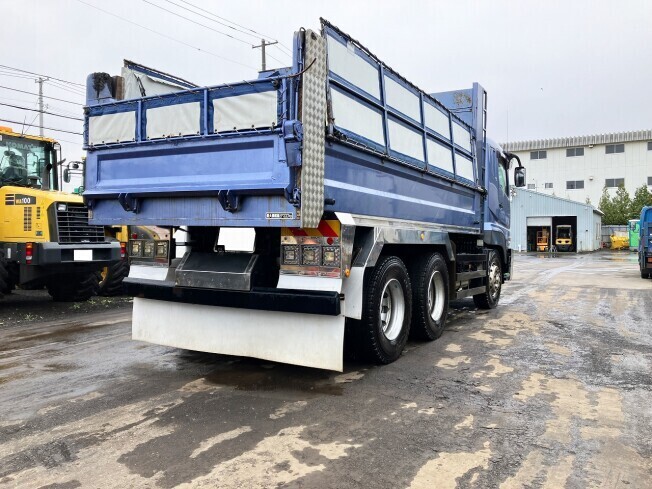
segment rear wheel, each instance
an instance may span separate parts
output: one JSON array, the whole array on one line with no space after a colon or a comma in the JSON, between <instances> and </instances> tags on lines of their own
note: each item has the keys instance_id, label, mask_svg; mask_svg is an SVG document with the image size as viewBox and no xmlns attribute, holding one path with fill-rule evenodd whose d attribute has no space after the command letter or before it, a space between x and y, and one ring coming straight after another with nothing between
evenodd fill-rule
<instances>
[{"instance_id":1,"label":"rear wheel","mask_svg":"<svg viewBox=\"0 0 652 489\"><path fill-rule=\"evenodd\" d=\"M411 336L419 339L432 341L440 337L444 329L448 310L449 292L449 284L448 270L445 260L438 252L421 256L412 262L410 268L410 276L413 294L413 300L412 323L410 331Z\"/></svg>"},{"instance_id":2,"label":"rear wheel","mask_svg":"<svg viewBox=\"0 0 652 489\"><path fill-rule=\"evenodd\" d=\"M11 289L10 284L10 278L5 259L5 255L4 250L0 250L0 298L2 298L5 294L9 293Z\"/></svg>"},{"instance_id":3,"label":"rear wheel","mask_svg":"<svg viewBox=\"0 0 652 489\"><path fill-rule=\"evenodd\" d=\"M99 285L99 295L106 296L112 296L121 295L123 292L123 280L129 275L129 266L128 261L126 258L104 268L101 273L101 279Z\"/></svg>"},{"instance_id":4,"label":"rear wheel","mask_svg":"<svg viewBox=\"0 0 652 489\"><path fill-rule=\"evenodd\" d=\"M499 256L497 252L491 249L488 256L487 265L488 270L486 281L485 292L481 294L473 296L474 303L478 308L485 309L494 309L498 304L502 287L502 264Z\"/></svg>"},{"instance_id":5,"label":"rear wheel","mask_svg":"<svg viewBox=\"0 0 652 489\"><path fill-rule=\"evenodd\" d=\"M362 338L362 345L369 358L379 363L388 364L399 358L405 346L409 334L412 305L412 294L408 272L403 262L397 256L382 257L367 277L365 285L363 315L359 325Z\"/></svg>"},{"instance_id":6,"label":"rear wheel","mask_svg":"<svg viewBox=\"0 0 652 489\"><path fill-rule=\"evenodd\" d=\"M99 272L84 273L58 275L55 280L50 281L47 285L48 293L52 296L53 300L60 302L69 302L86 301L98 293L99 288L100 274Z\"/></svg>"}]
</instances>

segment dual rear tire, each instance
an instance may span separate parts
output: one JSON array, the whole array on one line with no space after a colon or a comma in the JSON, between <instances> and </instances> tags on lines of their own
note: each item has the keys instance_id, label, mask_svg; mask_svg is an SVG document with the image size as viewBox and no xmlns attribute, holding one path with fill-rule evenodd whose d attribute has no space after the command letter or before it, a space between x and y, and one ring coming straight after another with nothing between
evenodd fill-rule
<instances>
[{"instance_id":1,"label":"dual rear tire","mask_svg":"<svg viewBox=\"0 0 652 489\"><path fill-rule=\"evenodd\" d=\"M363 301L363 316L361 320L352 322L351 328L358 333L354 339L366 354L368 359L383 364L388 364L399 358L412 331L412 337L427 340L437 339L443 333L448 307L448 272L445 260L440 254L435 253L418 257L410 263L409 269L401 259L395 256L381 257L375 267L369 271L366 277Z\"/></svg>"}]
</instances>

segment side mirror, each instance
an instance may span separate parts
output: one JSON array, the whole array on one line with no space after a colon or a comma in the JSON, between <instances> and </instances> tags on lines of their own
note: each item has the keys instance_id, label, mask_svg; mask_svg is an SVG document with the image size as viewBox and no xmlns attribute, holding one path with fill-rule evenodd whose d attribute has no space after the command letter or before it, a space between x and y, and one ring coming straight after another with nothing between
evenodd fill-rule
<instances>
[{"instance_id":1,"label":"side mirror","mask_svg":"<svg viewBox=\"0 0 652 489\"><path fill-rule=\"evenodd\" d=\"M526 171L525 167L516 167L514 170L514 183L515 187L525 187L526 183Z\"/></svg>"},{"instance_id":2,"label":"side mirror","mask_svg":"<svg viewBox=\"0 0 652 489\"><path fill-rule=\"evenodd\" d=\"M70 174L70 170L67 168L63 170L63 180L65 183L69 183L71 179Z\"/></svg>"}]
</instances>

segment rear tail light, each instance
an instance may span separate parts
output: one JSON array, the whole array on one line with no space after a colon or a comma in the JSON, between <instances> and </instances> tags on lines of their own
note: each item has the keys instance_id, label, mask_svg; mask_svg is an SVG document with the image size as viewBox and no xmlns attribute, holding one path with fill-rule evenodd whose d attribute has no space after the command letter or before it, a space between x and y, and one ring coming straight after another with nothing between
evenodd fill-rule
<instances>
[{"instance_id":1,"label":"rear tail light","mask_svg":"<svg viewBox=\"0 0 652 489\"><path fill-rule=\"evenodd\" d=\"M167 258L168 254L168 242L166 241L157 241L156 244L156 249L155 253L157 258Z\"/></svg>"},{"instance_id":2,"label":"rear tail light","mask_svg":"<svg viewBox=\"0 0 652 489\"><path fill-rule=\"evenodd\" d=\"M127 245L125 242L121 242L120 245L120 249L121 259L124 259L126 256L126 249Z\"/></svg>"},{"instance_id":3,"label":"rear tail light","mask_svg":"<svg viewBox=\"0 0 652 489\"><path fill-rule=\"evenodd\" d=\"M140 257L142 253L141 241L131 241L130 252L130 256L133 257Z\"/></svg>"},{"instance_id":4,"label":"rear tail light","mask_svg":"<svg viewBox=\"0 0 652 489\"><path fill-rule=\"evenodd\" d=\"M285 265L299 265L299 245L282 245L282 263Z\"/></svg>"},{"instance_id":5,"label":"rear tail light","mask_svg":"<svg viewBox=\"0 0 652 489\"><path fill-rule=\"evenodd\" d=\"M321 265L321 247L318 245L305 245L301 247L301 264L304 265L318 266Z\"/></svg>"},{"instance_id":6,"label":"rear tail light","mask_svg":"<svg viewBox=\"0 0 652 489\"><path fill-rule=\"evenodd\" d=\"M143 256L149 258L154 258L154 254L155 246L154 241L149 240L151 241L145 241L143 247Z\"/></svg>"},{"instance_id":7,"label":"rear tail light","mask_svg":"<svg viewBox=\"0 0 652 489\"><path fill-rule=\"evenodd\" d=\"M340 246L324 246L322 252L322 265L328 267L333 267L340 268Z\"/></svg>"},{"instance_id":8,"label":"rear tail light","mask_svg":"<svg viewBox=\"0 0 652 489\"><path fill-rule=\"evenodd\" d=\"M33 243L28 242L26 245L25 259L27 264L31 264L33 259Z\"/></svg>"}]
</instances>

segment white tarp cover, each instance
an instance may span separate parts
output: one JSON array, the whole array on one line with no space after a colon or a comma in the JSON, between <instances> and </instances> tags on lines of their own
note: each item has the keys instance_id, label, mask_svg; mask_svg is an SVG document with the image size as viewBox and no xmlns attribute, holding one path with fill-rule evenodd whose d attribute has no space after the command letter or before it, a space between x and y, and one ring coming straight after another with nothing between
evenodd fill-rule
<instances>
[{"instance_id":1,"label":"white tarp cover","mask_svg":"<svg viewBox=\"0 0 652 489\"><path fill-rule=\"evenodd\" d=\"M221 132L257 128L269 128L277 125L278 112L277 91L266 91L264 92L246 94L216 99L213 100L214 115L214 128L215 132Z\"/></svg>"},{"instance_id":2,"label":"white tarp cover","mask_svg":"<svg viewBox=\"0 0 652 489\"><path fill-rule=\"evenodd\" d=\"M379 72L377 68L355 53L354 45L350 44L346 46L330 36L327 37L328 59L328 64L329 70L378 99L380 99L380 95Z\"/></svg>"},{"instance_id":3,"label":"white tarp cover","mask_svg":"<svg viewBox=\"0 0 652 489\"><path fill-rule=\"evenodd\" d=\"M456 155L456 172L458 176L465 178L472 181L475 181L474 176L473 162L469 159L462 155L458 153Z\"/></svg>"},{"instance_id":4,"label":"white tarp cover","mask_svg":"<svg viewBox=\"0 0 652 489\"><path fill-rule=\"evenodd\" d=\"M193 102L146 109L146 137L150 139L200 134L200 118L201 110L199 102Z\"/></svg>"},{"instance_id":5,"label":"white tarp cover","mask_svg":"<svg viewBox=\"0 0 652 489\"><path fill-rule=\"evenodd\" d=\"M333 114L335 121L335 125L340 128L345 129L384 146L385 145L382 115L379 113L352 98L345 95L333 87L331 87L331 97Z\"/></svg>"},{"instance_id":6,"label":"white tarp cover","mask_svg":"<svg viewBox=\"0 0 652 489\"><path fill-rule=\"evenodd\" d=\"M454 120L453 121L453 135L455 144L456 144L470 152L471 152L471 136L469 131L463 126Z\"/></svg>"},{"instance_id":7,"label":"white tarp cover","mask_svg":"<svg viewBox=\"0 0 652 489\"><path fill-rule=\"evenodd\" d=\"M385 87L386 101L388 105L408 116L416 121L421 122L420 97L407 89L391 78L385 75Z\"/></svg>"},{"instance_id":8,"label":"white tarp cover","mask_svg":"<svg viewBox=\"0 0 652 489\"><path fill-rule=\"evenodd\" d=\"M450 128L448 115L444 114L444 113L428 103L424 103L424 113L426 126L430 129L450 140Z\"/></svg>"},{"instance_id":9,"label":"white tarp cover","mask_svg":"<svg viewBox=\"0 0 652 489\"><path fill-rule=\"evenodd\" d=\"M117 113L89 117L88 138L89 145L130 141L135 140L136 116L134 111Z\"/></svg>"},{"instance_id":10,"label":"white tarp cover","mask_svg":"<svg viewBox=\"0 0 652 489\"><path fill-rule=\"evenodd\" d=\"M429 165L449 172L454 173L452 150L449 148L429 138L427 140L428 162Z\"/></svg>"},{"instance_id":11,"label":"white tarp cover","mask_svg":"<svg viewBox=\"0 0 652 489\"><path fill-rule=\"evenodd\" d=\"M145 96L161 95L174 92L178 92L184 90L188 90L185 87L169 82L153 77L126 67L122 67L121 74L124 80L124 98L127 99L141 98L142 96L139 80L145 92Z\"/></svg>"},{"instance_id":12,"label":"white tarp cover","mask_svg":"<svg viewBox=\"0 0 652 489\"><path fill-rule=\"evenodd\" d=\"M406 155L424 162L423 145L423 136L420 134L390 119L388 121L388 126L390 146L392 150Z\"/></svg>"}]
</instances>

